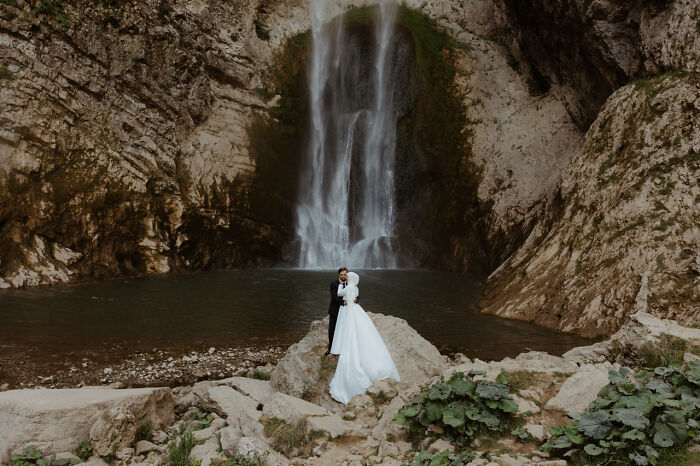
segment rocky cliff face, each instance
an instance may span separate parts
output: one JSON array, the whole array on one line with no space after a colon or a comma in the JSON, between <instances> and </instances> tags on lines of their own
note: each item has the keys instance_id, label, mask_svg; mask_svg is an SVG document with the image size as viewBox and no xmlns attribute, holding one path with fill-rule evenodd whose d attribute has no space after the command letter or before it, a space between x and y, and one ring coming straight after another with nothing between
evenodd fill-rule
<instances>
[{"instance_id":1,"label":"rocky cliff face","mask_svg":"<svg viewBox=\"0 0 700 466\"><path fill-rule=\"evenodd\" d=\"M83 1L64 4L58 0L0 0L0 287L33 285L123 274L286 263L293 260L296 179L294 159L305 131L304 59L309 45L307 1L283 0L223 2L216 0ZM697 87L700 59L697 4L689 0L648 2L464 0L406 1L453 39L452 50L439 52L454 71L446 84L461 103L463 151L449 161L465 179L447 199L450 223L465 226L422 252L432 265L458 270L490 270L506 261L492 276L485 304L490 312L593 335L610 332L624 320L635 302L658 315L697 318L697 207ZM342 0L328 4L337 14L369 2ZM676 70L685 71L623 87L627 82ZM283 139L270 137L269 124L282 128ZM281 69L297 81L279 81Z\"/></svg>"},{"instance_id":2,"label":"rocky cliff face","mask_svg":"<svg viewBox=\"0 0 700 466\"><path fill-rule=\"evenodd\" d=\"M539 221L523 246L496 271L491 279L487 310L505 316L531 320L563 330L594 336L613 332L635 311L647 312L685 322L694 322L700 312L700 187L700 77L695 73L675 72L625 86L612 95L592 125L579 152L566 170L543 218Z\"/></svg>"}]
</instances>

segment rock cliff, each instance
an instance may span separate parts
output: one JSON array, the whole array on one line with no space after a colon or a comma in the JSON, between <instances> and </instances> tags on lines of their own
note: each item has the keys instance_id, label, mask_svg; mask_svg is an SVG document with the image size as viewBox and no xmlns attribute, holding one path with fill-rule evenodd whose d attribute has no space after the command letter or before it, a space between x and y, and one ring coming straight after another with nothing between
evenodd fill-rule
<instances>
[{"instance_id":1,"label":"rock cliff","mask_svg":"<svg viewBox=\"0 0 700 466\"><path fill-rule=\"evenodd\" d=\"M222 267L283 264L294 262L294 209L298 187L295 169L306 129L304 70L309 43L308 1L300 0L233 1L170 0L128 1L1 0L0 17L0 287L19 287L117 275ZM445 237L422 235L414 261L421 265L492 274L484 304L488 311L590 335L613 332L634 308L689 321L698 317L697 231L699 19L698 5L689 0L651 2L464 0L406 1L406 6L450 38L450 46L434 52L449 69L447 81L426 83L449 90L451 108L460 124L458 151L443 161L407 157L405 166L425 164L414 180L423 199L438 199L442 210L436 213L429 202L416 211L405 201L404 219L428 211ZM437 154L449 153L453 140L439 128L431 133ZM370 2L341 0L328 5L337 15ZM421 134L416 126L404 130L406 135Z\"/></svg>"}]
</instances>

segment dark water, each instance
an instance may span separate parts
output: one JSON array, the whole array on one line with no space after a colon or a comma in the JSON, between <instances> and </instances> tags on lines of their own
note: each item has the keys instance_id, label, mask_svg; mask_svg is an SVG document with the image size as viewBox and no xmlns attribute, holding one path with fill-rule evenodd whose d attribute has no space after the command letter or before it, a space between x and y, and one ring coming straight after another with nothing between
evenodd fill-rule
<instances>
[{"instance_id":1,"label":"dark water","mask_svg":"<svg viewBox=\"0 0 700 466\"><path fill-rule=\"evenodd\" d=\"M205 345L213 346L286 345L296 342L307 332L311 321L326 317L329 299L329 282L335 278L335 271L273 270L203 272L189 275L120 279L88 284L20 290L0 290L0 349L9 350L31 349L51 354L108 348L116 344L128 349L183 348ZM589 341L529 324L476 313L475 306L481 287L479 280L467 275L429 271L368 270L359 272L361 304L366 311L388 314L403 318L423 336L444 351L460 351L471 357L498 359L532 349L558 354Z\"/></svg>"}]
</instances>

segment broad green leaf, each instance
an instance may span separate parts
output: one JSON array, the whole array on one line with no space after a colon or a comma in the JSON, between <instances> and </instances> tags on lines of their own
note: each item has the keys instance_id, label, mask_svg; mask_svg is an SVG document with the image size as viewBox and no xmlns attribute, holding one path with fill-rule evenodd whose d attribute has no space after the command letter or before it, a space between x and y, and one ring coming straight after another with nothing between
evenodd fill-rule
<instances>
[{"instance_id":1,"label":"broad green leaf","mask_svg":"<svg viewBox=\"0 0 700 466\"><path fill-rule=\"evenodd\" d=\"M649 393L645 393L635 396L624 396L617 402L627 408L636 409L644 415L649 414L655 406L660 405L660 399L656 396Z\"/></svg>"},{"instance_id":2,"label":"broad green leaf","mask_svg":"<svg viewBox=\"0 0 700 466\"><path fill-rule=\"evenodd\" d=\"M688 380L689 381L696 385L700 385L700 365L696 367L694 367L687 372L686 376ZM696 361L700 361L700 360L696 360Z\"/></svg>"},{"instance_id":3,"label":"broad green leaf","mask_svg":"<svg viewBox=\"0 0 700 466\"><path fill-rule=\"evenodd\" d=\"M567 435L567 436L572 443L578 445L582 444L583 442L584 441L582 436L577 434L572 435L568 434Z\"/></svg>"},{"instance_id":4,"label":"broad green leaf","mask_svg":"<svg viewBox=\"0 0 700 466\"><path fill-rule=\"evenodd\" d=\"M688 364L691 369L700 368L700 359L697 359L690 361Z\"/></svg>"},{"instance_id":5,"label":"broad green leaf","mask_svg":"<svg viewBox=\"0 0 700 466\"><path fill-rule=\"evenodd\" d=\"M615 385L624 382L629 382L631 374L632 373L630 369L626 367L621 367L619 371L617 371L614 369L610 369L608 373L608 378L611 384Z\"/></svg>"},{"instance_id":6,"label":"broad green leaf","mask_svg":"<svg viewBox=\"0 0 700 466\"><path fill-rule=\"evenodd\" d=\"M663 448L667 448L673 446L674 442L672 433L668 427L663 425L657 425L655 434L653 439L655 444Z\"/></svg>"},{"instance_id":7,"label":"broad green leaf","mask_svg":"<svg viewBox=\"0 0 700 466\"><path fill-rule=\"evenodd\" d=\"M481 382L476 386L476 392L481 398L493 400L500 400L503 396L507 395L509 391L509 387L507 385L499 384L492 384Z\"/></svg>"},{"instance_id":8,"label":"broad green leaf","mask_svg":"<svg viewBox=\"0 0 700 466\"><path fill-rule=\"evenodd\" d=\"M446 407L446 402L439 400L430 400L425 403L424 408L427 416L430 422L433 422L443 417L443 413Z\"/></svg>"},{"instance_id":9,"label":"broad green leaf","mask_svg":"<svg viewBox=\"0 0 700 466\"><path fill-rule=\"evenodd\" d=\"M399 411L393 419L394 423L401 425L405 425L404 426L408 424L408 420L402 412L403 411Z\"/></svg>"},{"instance_id":10,"label":"broad green leaf","mask_svg":"<svg viewBox=\"0 0 700 466\"><path fill-rule=\"evenodd\" d=\"M625 395L631 395L636 392L638 388L634 383L622 382L618 384L617 383L617 387L620 392Z\"/></svg>"},{"instance_id":11,"label":"broad green leaf","mask_svg":"<svg viewBox=\"0 0 700 466\"><path fill-rule=\"evenodd\" d=\"M490 409L495 409L499 406L499 402L501 401L485 399L484 402Z\"/></svg>"},{"instance_id":12,"label":"broad green leaf","mask_svg":"<svg viewBox=\"0 0 700 466\"><path fill-rule=\"evenodd\" d=\"M492 413L486 411L482 411L479 420L492 430L497 430L500 425L500 419Z\"/></svg>"},{"instance_id":13,"label":"broad green leaf","mask_svg":"<svg viewBox=\"0 0 700 466\"><path fill-rule=\"evenodd\" d=\"M449 396L452 390L451 386L444 383L438 382L432 386L428 394L428 398L431 400L446 400Z\"/></svg>"},{"instance_id":14,"label":"broad green leaf","mask_svg":"<svg viewBox=\"0 0 700 466\"><path fill-rule=\"evenodd\" d=\"M474 382L469 379L457 378L450 381L450 385L454 393L459 396L463 396L469 394L473 394L475 386Z\"/></svg>"},{"instance_id":15,"label":"broad green leaf","mask_svg":"<svg viewBox=\"0 0 700 466\"><path fill-rule=\"evenodd\" d=\"M569 438L566 436L561 436L556 438L552 444L552 448L557 449L564 449L569 448L573 445Z\"/></svg>"},{"instance_id":16,"label":"broad green leaf","mask_svg":"<svg viewBox=\"0 0 700 466\"><path fill-rule=\"evenodd\" d=\"M613 418L621 422L625 425L638 429L644 430L648 426L650 422L647 418L643 416L641 412L635 409L624 408L614 411Z\"/></svg>"},{"instance_id":17,"label":"broad green leaf","mask_svg":"<svg viewBox=\"0 0 700 466\"><path fill-rule=\"evenodd\" d=\"M621 398L622 394L618 391L616 386L608 384L599 391L598 397L600 398L609 399L613 401L617 401Z\"/></svg>"},{"instance_id":18,"label":"broad green leaf","mask_svg":"<svg viewBox=\"0 0 700 466\"><path fill-rule=\"evenodd\" d=\"M661 366L654 368L654 374L658 375L662 377L667 377L674 373L675 371L676 370L672 367L668 367Z\"/></svg>"},{"instance_id":19,"label":"broad green leaf","mask_svg":"<svg viewBox=\"0 0 700 466\"><path fill-rule=\"evenodd\" d=\"M667 409L657 417L654 427L655 431L655 435L654 439L656 443L656 433L662 432L660 438L665 439L670 438L674 445L678 445L683 444L688 438L688 426L683 413L675 410L669 410Z\"/></svg>"},{"instance_id":20,"label":"broad green leaf","mask_svg":"<svg viewBox=\"0 0 700 466\"><path fill-rule=\"evenodd\" d=\"M610 432L611 426L608 414L603 411L597 411L592 413L585 413L581 416L581 420L579 422L579 427L584 433L586 435L597 440L604 439L608 434Z\"/></svg>"},{"instance_id":21,"label":"broad green leaf","mask_svg":"<svg viewBox=\"0 0 700 466\"><path fill-rule=\"evenodd\" d=\"M518 408L518 404L511 398L506 396L499 401L499 406L502 411L506 413L513 413L517 412Z\"/></svg>"},{"instance_id":22,"label":"broad green leaf","mask_svg":"<svg viewBox=\"0 0 700 466\"><path fill-rule=\"evenodd\" d=\"M564 434L564 427L562 426L554 426L549 429L548 434L552 437L558 436Z\"/></svg>"},{"instance_id":23,"label":"broad green leaf","mask_svg":"<svg viewBox=\"0 0 700 466\"><path fill-rule=\"evenodd\" d=\"M578 423L573 421L568 421L566 425L564 427L564 433L569 436L576 435L578 434L580 429L579 428Z\"/></svg>"},{"instance_id":24,"label":"broad green leaf","mask_svg":"<svg viewBox=\"0 0 700 466\"><path fill-rule=\"evenodd\" d=\"M645 439L646 437L644 433L636 429L633 429L621 435L623 439L632 440L636 440L641 441Z\"/></svg>"},{"instance_id":25,"label":"broad green leaf","mask_svg":"<svg viewBox=\"0 0 700 466\"><path fill-rule=\"evenodd\" d=\"M470 405L466 408L465 413L466 417L470 419L471 420L479 420L480 418L480 412L478 408L474 405Z\"/></svg>"},{"instance_id":26,"label":"broad green leaf","mask_svg":"<svg viewBox=\"0 0 700 466\"><path fill-rule=\"evenodd\" d=\"M43 455L41 451L34 446L30 444L25 450L25 454L26 458L30 459L38 459L42 457Z\"/></svg>"},{"instance_id":27,"label":"broad green leaf","mask_svg":"<svg viewBox=\"0 0 700 466\"><path fill-rule=\"evenodd\" d=\"M653 380L646 384L646 388L647 388L658 393L673 393L673 386L668 383L664 382L660 380Z\"/></svg>"},{"instance_id":28,"label":"broad green leaf","mask_svg":"<svg viewBox=\"0 0 700 466\"><path fill-rule=\"evenodd\" d=\"M589 404L589 409L590 411L594 411L610 406L613 402L613 400L598 397L593 401Z\"/></svg>"},{"instance_id":29,"label":"broad green leaf","mask_svg":"<svg viewBox=\"0 0 700 466\"><path fill-rule=\"evenodd\" d=\"M641 370L635 374L634 379L639 382L645 384L649 382L652 378L653 377L653 373L647 370L643 369Z\"/></svg>"},{"instance_id":30,"label":"broad green leaf","mask_svg":"<svg viewBox=\"0 0 700 466\"><path fill-rule=\"evenodd\" d=\"M588 444L584 446L584 451L589 455L593 456L597 456L603 453L603 449L596 445L592 443Z\"/></svg>"},{"instance_id":31,"label":"broad green leaf","mask_svg":"<svg viewBox=\"0 0 700 466\"><path fill-rule=\"evenodd\" d=\"M400 411L405 417L411 417L416 416L419 412L419 408L415 406L410 406L412 407L405 408Z\"/></svg>"},{"instance_id":32,"label":"broad green leaf","mask_svg":"<svg viewBox=\"0 0 700 466\"><path fill-rule=\"evenodd\" d=\"M507 377L504 372L502 372L496 377L495 381L496 383L505 385L509 385L509 383Z\"/></svg>"},{"instance_id":33,"label":"broad green leaf","mask_svg":"<svg viewBox=\"0 0 700 466\"><path fill-rule=\"evenodd\" d=\"M465 410L463 406L456 406L451 403L443 413L442 419L445 424L454 427L459 427L464 425L465 421Z\"/></svg>"},{"instance_id":34,"label":"broad green leaf","mask_svg":"<svg viewBox=\"0 0 700 466\"><path fill-rule=\"evenodd\" d=\"M425 401L425 397L421 395L420 396L414 397L410 402L410 404L415 404L413 405L419 404L423 404Z\"/></svg>"}]
</instances>

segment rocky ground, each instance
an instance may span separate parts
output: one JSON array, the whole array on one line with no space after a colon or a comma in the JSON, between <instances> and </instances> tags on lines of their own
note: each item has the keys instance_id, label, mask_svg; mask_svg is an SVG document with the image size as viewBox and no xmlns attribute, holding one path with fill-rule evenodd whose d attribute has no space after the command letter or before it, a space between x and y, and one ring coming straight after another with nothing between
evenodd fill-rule
<instances>
[{"instance_id":1,"label":"rocky ground","mask_svg":"<svg viewBox=\"0 0 700 466\"><path fill-rule=\"evenodd\" d=\"M326 321L313 322L309 333L282 356L271 371L270 381L238 376L167 388L116 389L107 387L45 390L12 390L0 393L0 462L7 461L11 452L15 454L62 458L93 465L114 464L197 464L202 466L227 464L263 464L356 465L377 464L396 465L412 462L419 449L435 452L456 449L432 426L422 440L409 441L405 428L393 422L396 415L423 387L457 372L481 371L483 379L492 380L504 372L510 379L518 417L532 440L520 443L515 436L483 437L475 442L476 456L469 465L567 464L564 460L553 459L537 448L551 426L564 425L567 412L583 412L608 382L608 370L639 361L646 344L670 338L683 342L686 360L696 359L700 353L700 329L685 327L640 312L608 340L588 347L575 348L560 358L536 351L489 363L461 355L447 359L402 320L378 314L371 314L394 359L403 380L377 382L364 394L355 396L347 406L334 402L326 393L337 359L323 356ZM229 360L230 350L184 356L186 362L211 359ZM262 356L250 354L248 362ZM182 365L173 358L173 369Z\"/></svg>"},{"instance_id":2,"label":"rocky ground","mask_svg":"<svg viewBox=\"0 0 700 466\"><path fill-rule=\"evenodd\" d=\"M153 349L149 351L139 351L125 354L123 349L117 348L104 351L88 351L80 354L70 353L60 356L37 356L30 352L4 352L0 357L0 390L40 387L49 388L73 388L96 385L109 385L116 388L156 386L168 386L172 387L191 384L201 380L251 375L257 369L268 376L273 366L284 352L284 347L273 347L215 348L196 350Z\"/></svg>"}]
</instances>

